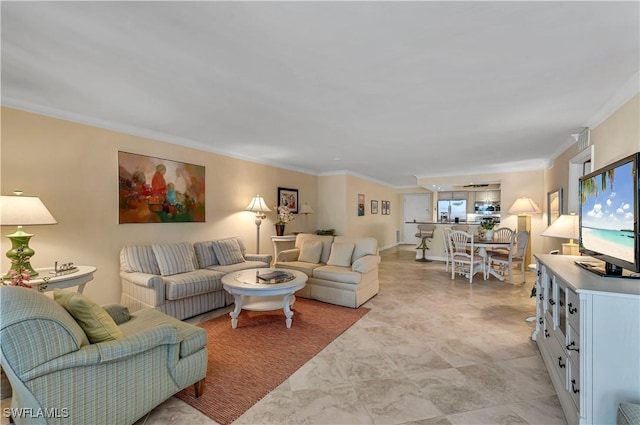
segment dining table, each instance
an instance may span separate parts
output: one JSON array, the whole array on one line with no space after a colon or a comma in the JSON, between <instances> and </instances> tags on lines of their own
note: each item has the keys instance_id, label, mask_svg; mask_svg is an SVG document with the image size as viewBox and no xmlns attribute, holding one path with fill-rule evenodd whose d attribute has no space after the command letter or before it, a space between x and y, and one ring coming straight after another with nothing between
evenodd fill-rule
<instances>
[{"instance_id":1,"label":"dining table","mask_svg":"<svg viewBox=\"0 0 640 425\"><path fill-rule=\"evenodd\" d=\"M491 275L502 281L506 278L495 270L489 267L489 260L487 252L487 249L506 249L508 250L510 246L510 242L504 242L488 240L478 239L474 239L473 244L474 248L478 248L478 255L484 259L484 278L486 281L489 277Z\"/></svg>"}]
</instances>

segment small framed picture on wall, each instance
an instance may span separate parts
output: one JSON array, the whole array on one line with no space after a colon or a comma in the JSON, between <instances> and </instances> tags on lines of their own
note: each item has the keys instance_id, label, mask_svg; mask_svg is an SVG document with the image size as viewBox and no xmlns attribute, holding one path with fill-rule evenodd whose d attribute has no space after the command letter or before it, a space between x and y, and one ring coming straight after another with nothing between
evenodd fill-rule
<instances>
[{"instance_id":1,"label":"small framed picture on wall","mask_svg":"<svg viewBox=\"0 0 640 425\"><path fill-rule=\"evenodd\" d=\"M363 194L358 194L357 199L357 216L364 216L365 214L365 195Z\"/></svg>"},{"instance_id":2,"label":"small framed picture on wall","mask_svg":"<svg viewBox=\"0 0 640 425\"><path fill-rule=\"evenodd\" d=\"M371 203L371 214L378 214L378 201L376 200L372 200Z\"/></svg>"},{"instance_id":3,"label":"small framed picture on wall","mask_svg":"<svg viewBox=\"0 0 640 425\"><path fill-rule=\"evenodd\" d=\"M278 206L282 206L284 205L288 206L291 213L298 214L298 190L296 189L278 187Z\"/></svg>"}]
</instances>

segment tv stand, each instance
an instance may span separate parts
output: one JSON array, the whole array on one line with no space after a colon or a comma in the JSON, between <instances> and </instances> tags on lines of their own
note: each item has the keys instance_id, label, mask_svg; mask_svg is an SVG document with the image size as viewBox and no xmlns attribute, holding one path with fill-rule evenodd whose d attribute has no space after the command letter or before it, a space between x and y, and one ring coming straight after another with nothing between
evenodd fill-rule
<instances>
[{"instance_id":1,"label":"tv stand","mask_svg":"<svg viewBox=\"0 0 640 425\"><path fill-rule=\"evenodd\" d=\"M605 262L576 260L575 263L576 264L584 269L589 271L601 277L610 278L617 278L640 279L640 274L634 273L625 274L622 268L610 263Z\"/></svg>"},{"instance_id":2,"label":"tv stand","mask_svg":"<svg viewBox=\"0 0 640 425\"><path fill-rule=\"evenodd\" d=\"M537 264L536 297L536 328L531 338L536 341L549 376L554 387L568 425L615 424L618 405L623 402L640 400L640 315L640 286L637 281L612 277L603 278L577 265L577 261L603 266L602 262L594 258L558 255L536 254Z\"/></svg>"}]
</instances>

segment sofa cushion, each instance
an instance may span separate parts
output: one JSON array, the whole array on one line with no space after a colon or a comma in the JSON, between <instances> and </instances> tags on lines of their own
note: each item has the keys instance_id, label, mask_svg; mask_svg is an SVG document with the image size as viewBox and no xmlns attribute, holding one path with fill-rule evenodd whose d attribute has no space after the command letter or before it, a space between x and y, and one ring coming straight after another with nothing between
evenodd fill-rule
<instances>
[{"instance_id":1,"label":"sofa cushion","mask_svg":"<svg viewBox=\"0 0 640 425\"><path fill-rule=\"evenodd\" d=\"M316 268L326 265L322 263L316 263L318 264L296 261L292 261L290 262L284 262L276 263L276 268L289 269L296 270L304 273L308 276L313 276L313 273Z\"/></svg>"},{"instance_id":2,"label":"sofa cushion","mask_svg":"<svg viewBox=\"0 0 640 425\"><path fill-rule=\"evenodd\" d=\"M320 267L313 270L313 278L316 279L352 284L357 284L361 282L362 274L357 272L351 271L351 269L346 267L325 265L327 266Z\"/></svg>"},{"instance_id":3,"label":"sofa cushion","mask_svg":"<svg viewBox=\"0 0 640 425\"><path fill-rule=\"evenodd\" d=\"M326 265L347 267L351 266L352 255L355 247L355 244L352 242L334 242L331 248L331 252L328 260Z\"/></svg>"},{"instance_id":4,"label":"sofa cushion","mask_svg":"<svg viewBox=\"0 0 640 425\"><path fill-rule=\"evenodd\" d=\"M221 280L225 273L204 269L199 269L191 272L184 273L163 277L165 289L165 299L170 300L176 300L216 291L222 290L222 285Z\"/></svg>"},{"instance_id":5,"label":"sofa cushion","mask_svg":"<svg viewBox=\"0 0 640 425\"><path fill-rule=\"evenodd\" d=\"M261 261L243 261L245 262L233 264L225 266L221 265L216 265L208 267L205 269L221 272L225 274L252 268L266 268L270 265Z\"/></svg>"},{"instance_id":6,"label":"sofa cushion","mask_svg":"<svg viewBox=\"0 0 640 425\"><path fill-rule=\"evenodd\" d=\"M190 272L195 270L194 261L194 250L191 244L186 242L180 242L182 243L164 244L156 244L152 245L153 250L162 276L169 276L177 274Z\"/></svg>"},{"instance_id":7,"label":"sofa cushion","mask_svg":"<svg viewBox=\"0 0 640 425\"><path fill-rule=\"evenodd\" d=\"M242 251L236 239L224 239L211 242L219 263L224 266L240 263L245 261Z\"/></svg>"},{"instance_id":8,"label":"sofa cushion","mask_svg":"<svg viewBox=\"0 0 640 425\"><path fill-rule=\"evenodd\" d=\"M194 247L196 258L198 262L200 268L205 268L210 266L219 264L213 248L213 241L208 241L204 242L198 242L194 243Z\"/></svg>"},{"instance_id":9,"label":"sofa cushion","mask_svg":"<svg viewBox=\"0 0 640 425\"><path fill-rule=\"evenodd\" d=\"M333 242L353 242L355 246L352 257L352 264L356 260L364 256L369 255L378 255L378 246L377 239L370 237L366 237L356 238L341 236L336 236Z\"/></svg>"},{"instance_id":10,"label":"sofa cushion","mask_svg":"<svg viewBox=\"0 0 640 425\"><path fill-rule=\"evenodd\" d=\"M64 307L74 318L86 334L92 344L107 341L115 340L123 337L122 331L118 327L112 317L108 314L106 310L82 294L66 290L54 288L54 300Z\"/></svg>"},{"instance_id":11,"label":"sofa cushion","mask_svg":"<svg viewBox=\"0 0 640 425\"><path fill-rule=\"evenodd\" d=\"M120 266L122 271L129 272L139 272L149 274L160 275L160 270L153 250L151 246L128 246L123 248L120 253Z\"/></svg>"},{"instance_id":12,"label":"sofa cushion","mask_svg":"<svg viewBox=\"0 0 640 425\"><path fill-rule=\"evenodd\" d=\"M318 240L307 240L302 243L299 254L298 261L312 263L316 264L320 262L323 246L322 241Z\"/></svg>"},{"instance_id":13,"label":"sofa cushion","mask_svg":"<svg viewBox=\"0 0 640 425\"><path fill-rule=\"evenodd\" d=\"M301 233L296 236L295 248L300 249L305 242L311 240L318 240L322 242L323 246L320 263L326 263L328 260L330 252L334 237L330 236L318 235L305 233Z\"/></svg>"}]
</instances>

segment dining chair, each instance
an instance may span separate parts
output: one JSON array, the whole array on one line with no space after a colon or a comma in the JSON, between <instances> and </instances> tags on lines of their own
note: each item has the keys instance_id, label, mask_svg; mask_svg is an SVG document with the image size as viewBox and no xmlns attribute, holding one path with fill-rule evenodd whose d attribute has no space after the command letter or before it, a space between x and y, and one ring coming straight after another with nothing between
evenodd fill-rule
<instances>
[{"instance_id":1,"label":"dining chair","mask_svg":"<svg viewBox=\"0 0 640 425\"><path fill-rule=\"evenodd\" d=\"M494 230L492 240L496 242L510 242L514 238L516 233L513 229L505 227L501 227L503 228L498 228ZM488 254L501 254L508 255L510 249L504 248L491 248L486 250Z\"/></svg>"},{"instance_id":2,"label":"dining chair","mask_svg":"<svg viewBox=\"0 0 640 425\"><path fill-rule=\"evenodd\" d=\"M451 242L450 235L452 229L448 227L446 227L443 231L443 239L445 258L445 271L448 273L451 262L451 251L450 246Z\"/></svg>"},{"instance_id":3,"label":"dining chair","mask_svg":"<svg viewBox=\"0 0 640 425\"><path fill-rule=\"evenodd\" d=\"M485 260L475 251L473 235L463 231L454 230L450 232L451 266L451 279L454 280L456 272L460 275L468 276L470 284L472 282L474 274L481 271L484 276L485 266Z\"/></svg>"},{"instance_id":4,"label":"dining chair","mask_svg":"<svg viewBox=\"0 0 640 425\"><path fill-rule=\"evenodd\" d=\"M432 261L427 259L425 251L429 248L427 242L429 240L433 238L434 233L436 226L435 224L421 224L417 225L418 231L414 236L420 239L420 244L415 248L422 251L422 258L415 259L416 261L427 262Z\"/></svg>"},{"instance_id":5,"label":"dining chair","mask_svg":"<svg viewBox=\"0 0 640 425\"><path fill-rule=\"evenodd\" d=\"M525 283L525 271L526 251L529 243L530 235L528 231L518 231L514 236L510 245L509 253L507 254L498 253L490 255L488 259L488 267L498 266L500 271L504 275L508 270L509 276L509 282L513 285L513 267L519 265L522 273L522 283Z\"/></svg>"}]
</instances>

